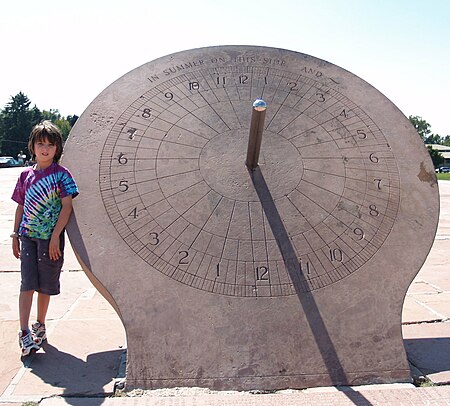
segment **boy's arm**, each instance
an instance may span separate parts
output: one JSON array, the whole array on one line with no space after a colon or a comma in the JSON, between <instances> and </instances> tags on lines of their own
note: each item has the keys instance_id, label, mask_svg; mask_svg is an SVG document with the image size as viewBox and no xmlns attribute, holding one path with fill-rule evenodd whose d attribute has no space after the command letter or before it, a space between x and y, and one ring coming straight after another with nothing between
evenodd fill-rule
<instances>
[{"instance_id":1,"label":"boy's arm","mask_svg":"<svg viewBox=\"0 0 450 406\"><path fill-rule=\"evenodd\" d=\"M56 224L51 237L49 247L49 256L51 260L56 260L62 256L62 253L60 247L60 240L59 240L61 232L63 231L69 220L72 210L72 195L64 197L61 201L62 203L62 208L60 213Z\"/></svg>"},{"instance_id":2,"label":"boy's arm","mask_svg":"<svg viewBox=\"0 0 450 406\"><path fill-rule=\"evenodd\" d=\"M23 215L24 209L23 205L18 204L15 212L14 229L13 228L12 243L13 254L16 258L20 258L20 242L17 234Z\"/></svg>"}]
</instances>

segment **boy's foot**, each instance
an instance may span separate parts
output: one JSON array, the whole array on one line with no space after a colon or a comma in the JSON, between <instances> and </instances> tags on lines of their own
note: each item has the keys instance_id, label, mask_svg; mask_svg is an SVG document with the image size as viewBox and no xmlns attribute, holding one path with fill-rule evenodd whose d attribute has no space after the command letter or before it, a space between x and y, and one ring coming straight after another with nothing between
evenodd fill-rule
<instances>
[{"instance_id":1,"label":"boy's foot","mask_svg":"<svg viewBox=\"0 0 450 406\"><path fill-rule=\"evenodd\" d=\"M19 345L21 349L22 356L27 356L34 351L40 350L38 349L40 348L33 340L31 332L20 331L19 334Z\"/></svg>"},{"instance_id":2,"label":"boy's foot","mask_svg":"<svg viewBox=\"0 0 450 406\"><path fill-rule=\"evenodd\" d=\"M40 346L43 342L47 340L45 324L39 323L41 322L37 322L32 325L31 333L33 339L36 344Z\"/></svg>"}]
</instances>

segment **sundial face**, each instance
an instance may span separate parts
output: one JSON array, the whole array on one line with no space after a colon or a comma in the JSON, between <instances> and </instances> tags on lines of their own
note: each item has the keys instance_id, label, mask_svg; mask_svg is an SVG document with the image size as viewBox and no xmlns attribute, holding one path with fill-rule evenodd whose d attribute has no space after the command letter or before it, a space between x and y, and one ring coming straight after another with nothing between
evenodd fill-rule
<instances>
[{"instance_id":1,"label":"sundial face","mask_svg":"<svg viewBox=\"0 0 450 406\"><path fill-rule=\"evenodd\" d=\"M271 389L408 381L411 373L405 356L400 323L403 299L410 284L426 258L433 241L438 219L438 191L433 165L422 141L404 115L384 96L361 79L338 66L304 54L273 48L246 46L219 46L178 52L143 65L114 82L95 99L78 120L65 147L64 164L73 172L81 192L74 202L74 215L68 226L69 237L83 269L120 315L127 333L127 386L149 388L199 386L220 389Z\"/></svg>"},{"instance_id":2,"label":"sundial face","mask_svg":"<svg viewBox=\"0 0 450 406\"><path fill-rule=\"evenodd\" d=\"M125 104L109 130L100 158L100 190L105 209L120 238L128 245L132 252L156 270L190 287L221 295L240 296L283 296L324 288L358 271L383 245L396 219L400 196L397 164L388 140L360 103L354 101L341 91L339 81L306 64L304 55L291 53L289 66L280 57L279 50L264 49L264 57L237 55L233 49L219 48L209 56L209 61L200 60L169 67L146 78L141 92ZM263 98L267 106L258 171L249 171L245 164L253 100ZM276 230L268 212L271 207L278 213Z\"/></svg>"}]
</instances>

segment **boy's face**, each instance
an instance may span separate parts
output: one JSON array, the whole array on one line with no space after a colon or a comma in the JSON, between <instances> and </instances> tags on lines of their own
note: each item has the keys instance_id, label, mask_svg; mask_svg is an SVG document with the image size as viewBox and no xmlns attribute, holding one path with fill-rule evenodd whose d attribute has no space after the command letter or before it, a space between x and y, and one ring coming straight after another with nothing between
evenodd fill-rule
<instances>
[{"instance_id":1,"label":"boy's face","mask_svg":"<svg viewBox=\"0 0 450 406\"><path fill-rule=\"evenodd\" d=\"M56 153L57 148L55 144L49 142L48 138L43 138L45 139L35 141L34 146L34 151L36 158L36 162L40 164L46 164L50 163L51 164Z\"/></svg>"}]
</instances>

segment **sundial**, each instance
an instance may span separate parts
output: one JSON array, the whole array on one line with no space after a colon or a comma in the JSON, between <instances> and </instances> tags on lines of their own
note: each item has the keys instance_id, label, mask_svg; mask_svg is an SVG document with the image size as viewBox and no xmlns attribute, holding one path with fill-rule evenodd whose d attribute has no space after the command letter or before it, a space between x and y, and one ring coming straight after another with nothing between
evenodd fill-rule
<instances>
[{"instance_id":1,"label":"sundial","mask_svg":"<svg viewBox=\"0 0 450 406\"><path fill-rule=\"evenodd\" d=\"M436 231L438 215L438 189L433 166L422 141L402 113L376 89L344 69L311 56L287 50L252 46L220 46L183 51L157 59L133 70L110 85L90 105L77 122L66 145L64 163L73 171L82 192L75 203L75 214L68 233L84 271L118 311L127 332L127 387L205 386L220 389L268 389L362 383L408 381L410 376L401 337L401 309L407 288L426 258Z\"/></svg>"}]
</instances>

